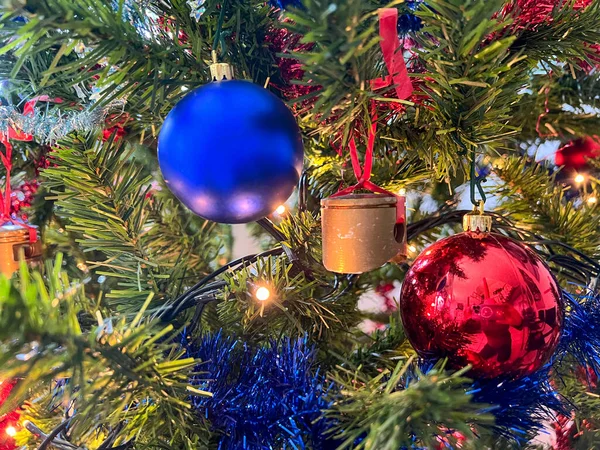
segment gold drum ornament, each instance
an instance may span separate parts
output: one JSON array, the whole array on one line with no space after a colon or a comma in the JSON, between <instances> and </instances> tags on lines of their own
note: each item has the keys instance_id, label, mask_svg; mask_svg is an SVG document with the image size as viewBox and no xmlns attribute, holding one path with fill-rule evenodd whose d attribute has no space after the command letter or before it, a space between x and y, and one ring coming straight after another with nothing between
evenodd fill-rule
<instances>
[{"instance_id":1,"label":"gold drum ornament","mask_svg":"<svg viewBox=\"0 0 600 450\"><path fill-rule=\"evenodd\" d=\"M377 268L389 261L400 262L406 259L406 215L404 197L373 194L351 194L346 196L332 197L321 200L323 263L326 269L337 273L360 274Z\"/></svg>"}]
</instances>

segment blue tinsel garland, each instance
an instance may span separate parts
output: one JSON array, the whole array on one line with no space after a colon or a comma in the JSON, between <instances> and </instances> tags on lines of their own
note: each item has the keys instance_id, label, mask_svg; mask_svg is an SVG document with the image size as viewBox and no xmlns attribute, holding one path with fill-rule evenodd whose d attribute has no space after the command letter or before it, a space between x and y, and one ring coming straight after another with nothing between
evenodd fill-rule
<instances>
[{"instance_id":1,"label":"blue tinsel garland","mask_svg":"<svg viewBox=\"0 0 600 450\"><path fill-rule=\"evenodd\" d=\"M194 397L192 401L198 413L209 419L216 432L221 433L219 448L223 450L335 448L337 444L329 438L332 424L320 416L330 405L338 390L325 380L316 363L315 351L305 338L295 340L286 338L279 344L273 343L257 349L251 348L234 338L217 333L205 336L197 342L185 343L189 355L203 361L190 381L198 388L213 393L212 398ZM552 368L560 370L560 362L569 354L583 366L600 374L600 321L600 297L598 293L576 299L565 293L567 307L562 338L552 363L532 375L516 380L500 378L476 381L464 391L482 406L482 413L487 412L495 415L495 432L519 443L525 443L532 431L544 429L545 422L553 419L556 413L568 414L568 406L550 385L549 373ZM418 377L415 371L408 371L399 388L409 388L411 380ZM433 362L420 362L419 367L421 373L427 373L433 368Z\"/></svg>"},{"instance_id":2,"label":"blue tinsel garland","mask_svg":"<svg viewBox=\"0 0 600 450\"><path fill-rule=\"evenodd\" d=\"M208 418L216 431L222 433L219 448L225 450L287 448L294 449L315 448L326 448L328 440L325 434L329 428L325 420L320 418L321 412L330 405L326 397L328 388L315 365L315 352L305 339L284 339L280 346L274 343L258 349L252 349L236 340L219 334L204 336L199 342L188 345L188 355L206 361L197 367L198 374L191 379L193 385L214 395L210 398L194 397L192 401L198 412Z\"/></svg>"},{"instance_id":3,"label":"blue tinsel garland","mask_svg":"<svg viewBox=\"0 0 600 450\"><path fill-rule=\"evenodd\" d=\"M549 379L550 365L530 375L516 380L499 378L474 382L472 389L466 392L473 395L473 401L491 406L481 411L492 413L495 418L494 428L497 434L502 435L519 443L525 443L534 431L544 430L547 421L555 418L557 413L566 413L564 403L550 384Z\"/></svg>"},{"instance_id":4,"label":"blue tinsel garland","mask_svg":"<svg viewBox=\"0 0 600 450\"><path fill-rule=\"evenodd\" d=\"M600 376L600 292L592 292L586 295L582 295L577 298L565 292L564 295L566 311L563 331L557 354L557 366L560 371L560 362L565 356L570 355L583 367L594 372L596 376Z\"/></svg>"}]
</instances>

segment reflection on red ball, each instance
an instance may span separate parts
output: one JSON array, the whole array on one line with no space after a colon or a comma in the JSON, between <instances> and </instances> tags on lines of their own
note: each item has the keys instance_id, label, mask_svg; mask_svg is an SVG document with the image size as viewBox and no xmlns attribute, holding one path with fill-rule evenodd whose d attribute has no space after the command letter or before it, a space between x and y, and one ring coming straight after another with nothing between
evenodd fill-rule
<instances>
[{"instance_id":1,"label":"reflection on red ball","mask_svg":"<svg viewBox=\"0 0 600 450\"><path fill-rule=\"evenodd\" d=\"M472 375L484 378L501 376L520 377L530 374L542 367L552 355L558 342L563 322L563 306L560 288L546 264L532 251L514 240L494 233L484 234L461 233L442 240L429 247L415 261L403 283L400 305L404 326L410 342L421 356L431 358L447 358L454 369L472 364Z\"/></svg>"},{"instance_id":2,"label":"reflection on red ball","mask_svg":"<svg viewBox=\"0 0 600 450\"><path fill-rule=\"evenodd\" d=\"M559 149L555 155L555 162L557 166L563 166L567 169L571 169L580 170L586 167L588 159L600 156L600 142L597 138L585 137L571 142Z\"/></svg>"}]
</instances>

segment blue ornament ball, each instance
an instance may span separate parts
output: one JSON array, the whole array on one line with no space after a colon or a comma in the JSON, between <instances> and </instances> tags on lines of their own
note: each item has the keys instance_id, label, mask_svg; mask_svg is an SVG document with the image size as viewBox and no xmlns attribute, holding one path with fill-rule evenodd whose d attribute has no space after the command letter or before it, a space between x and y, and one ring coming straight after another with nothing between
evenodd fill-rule
<instances>
[{"instance_id":1,"label":"blue ornament ball","mask_svg":"<svg viewBox=\"0 0 600 450\"><path fill-rule=\"evenodd\" d=\"M188 207L199 216L219 223L246 223L263 218L270 214L291 195L300 177L303 160L303 145L300 131L292 113L282 101L269 91L253 83L239 80L230 80L210 83L190 92L169 113L159 134L158 147L159 164L165 180L171 191Z\"/></svg>"}]
</instances>

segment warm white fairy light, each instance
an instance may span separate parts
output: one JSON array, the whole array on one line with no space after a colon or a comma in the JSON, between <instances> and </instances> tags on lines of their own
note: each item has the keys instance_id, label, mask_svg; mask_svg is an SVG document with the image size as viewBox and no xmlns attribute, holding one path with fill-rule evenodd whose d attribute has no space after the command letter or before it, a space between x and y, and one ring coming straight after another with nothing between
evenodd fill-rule
<instances>
[{"instance_id":1,"label":"warm white fairy light","mask_svg":"<svg viewBox=\"0 0 600 450\"><path fill-rule=\"evenodd\" d=\"M579 175L576 175L575 179L574 179L576 183L582 183L586 180L585 179L584 175L581 174L577 174Z\"/></svg>"},{"instance_id":2,"label":"warm white fairy light","mask_svg":"<svg viewBox=\"0 0 600 450\"><path fill-rule=\"evenodd\" d=\"M587 199L587 203L591 205L596 204L598 200L597 197L593 196L592 196Z\"/></svg>"},{"instance_id":3,"label":"warm white fairy light","mask_svg":"<svg viewBox=\"0 0 600 450\"><path fill-rule=\"evenodd\" d=\"M414 245L410 245L409 247L409 251L412 253L415 253L417 249Z\"/></svg>"},{"instance_id":4,"label":"warm white fairy light","mask_svg":"<svg viewBox=\"0 0 600 450\"><path fill-rule=\"evenodd\" d=\"M283 215L285 213L286 209L285 205L282 204L277 207L275 211L278 215Z\"/></svg>"},{"instance_id":5,"label":"warm white fairy light","mask_svg":"<svg viewBox=\"0 0 600 450\"><path fill-rule=\"evenodd\" d=\"M6 426L5 432L8 436L12 437L16 436L17 432L16 428L13 426L8 426L7 428Z\"/></svg>"},{"instance_id":6,"label":"warm white fairy light","mask_svg":"<svg viewBox=\"0 0 600 450\"><path fill-rule=\"evenodd\" d=\"M256 299L260 301L264 301L268 300L271 294L269 289L263 286L260 287L256 289L255 295Z\"/></svg>"}]
</instances>

